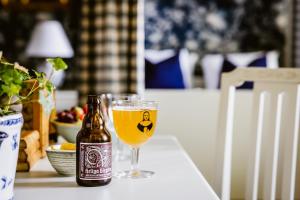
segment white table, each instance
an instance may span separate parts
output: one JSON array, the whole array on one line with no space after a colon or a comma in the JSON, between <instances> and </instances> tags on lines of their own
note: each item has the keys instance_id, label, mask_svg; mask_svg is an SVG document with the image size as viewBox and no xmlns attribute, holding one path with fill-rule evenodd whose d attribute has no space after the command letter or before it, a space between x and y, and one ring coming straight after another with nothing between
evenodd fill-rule
<instances>
[{"instance_id":1,"label":"white table","mask_svg":"<svg viewBox=\"0 0 300 200\"><path fill-rule=\"evenodd\" d=\"M75 200L91 199L96 200L119 200L123 199L128 200L182 200L186 199L193 200L215 200L219 199L215 193L178 142L176 138L169 136L155 136L146 145L142 146L141 151L140 168L155 171L155 175L149 179L128 180L128 179L113 179L109 185L100 187L80 187L76 185L75 177L63 177L58 175L50 165L46 158L38 162L30 173L17 173L15 187L15 200L33 200L37 199L50 200L64 200L68 199ZM124 169L129 168L129 162L123 162L119 164L114 163L114 169Z\"/></svg>"}]
</instances>

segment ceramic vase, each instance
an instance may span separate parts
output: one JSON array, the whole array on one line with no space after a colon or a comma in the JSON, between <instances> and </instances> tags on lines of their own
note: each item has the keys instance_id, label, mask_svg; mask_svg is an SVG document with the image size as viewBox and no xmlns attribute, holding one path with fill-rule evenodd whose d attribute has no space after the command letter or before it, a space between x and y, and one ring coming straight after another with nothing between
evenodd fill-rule
<instances>
[{"instance_id":1,"label":"ceramic vase","mask_svg":"<svg viewBox=\"0 0 300 200\"><path fill-rule=\"evenodd\" d=\"M0 200L10 200L14 199L14 192L13 194L15 176L16 172L16 168L18 157L19 148L20 134L23 123L23 118L21 113L16 113L18 114L14 114L0 117Z\"/></svg>"}]
</instances>

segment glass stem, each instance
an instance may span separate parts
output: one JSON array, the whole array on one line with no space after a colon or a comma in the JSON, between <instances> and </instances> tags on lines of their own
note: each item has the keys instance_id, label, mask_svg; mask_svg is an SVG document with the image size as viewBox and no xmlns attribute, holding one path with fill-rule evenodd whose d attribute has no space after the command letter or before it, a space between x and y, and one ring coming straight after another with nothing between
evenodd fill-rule
<instances>
[{"instance_id":1,"label":"glass stem","mask_svg":"<svg viewBox=\"0 0 300 200\"><path fill-rule=\"evenodd\" d=\"M117 155L120 156L121 156L122 153L123 155L123 144L121 142L119 138L118 137L116 142L117 150Z\"/></svg>"},{"instance_id":2,"label":"glass stem","mask_svg":"<svg viewBox=\"0 0 300 200\"><path fill-rule=\"evenodd\" d=\"M131 150L132 154L131 161L131 170L133 173L137 173L139 172L138 168L139 154L139 148L137 148L133 147Z\"/></svg>"}]
</instances>

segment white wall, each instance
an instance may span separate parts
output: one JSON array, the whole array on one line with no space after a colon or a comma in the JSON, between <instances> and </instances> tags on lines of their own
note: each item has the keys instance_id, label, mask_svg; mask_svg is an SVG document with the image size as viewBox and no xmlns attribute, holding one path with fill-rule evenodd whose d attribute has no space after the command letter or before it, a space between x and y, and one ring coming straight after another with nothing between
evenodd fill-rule
<instances>
[{"instance_id":1,"label":"white wall","mask_svg":"<svg viewBox=\"0 0 300 200\"><path fill-rule=\"evenodd\" d=\"M211 184L213 176L215 172L215 141L217 129L219 102L220 96L219 91L213 90L191 89L193 90L146 90L144 98L159 101L159 110L156 134L171 134L176 136L193 160L197 166ZM233 163L233 179L232 192L233 198L243 198L248 159L247 153L249 149L250 124L252 99L252 93L248 91L237 91L234 132ZM296 191L297 197L300 198L299 177ZM297 165L299 170L300 164Z\"/></svg>"}]
</instances>

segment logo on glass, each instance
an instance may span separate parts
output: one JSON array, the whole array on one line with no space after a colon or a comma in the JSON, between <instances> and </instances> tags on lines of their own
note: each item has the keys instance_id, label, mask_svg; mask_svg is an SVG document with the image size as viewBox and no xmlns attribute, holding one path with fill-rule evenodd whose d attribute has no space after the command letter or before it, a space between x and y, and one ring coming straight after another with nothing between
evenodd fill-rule
<instances>
[{"instance_id":1,"label":"logo on glass","mask_svg":"<svg viewBox=\"0 0 300 200\"><path fill-rule=\"evenodd\" d=\"M149 111L144 111L143 114L142 122L141 120L138 125L137 126L137 127L141 132L146 133L150 131L152 129L153 125L152 121L150 121L150 115Z\"/></svg>"}]
</instances>

